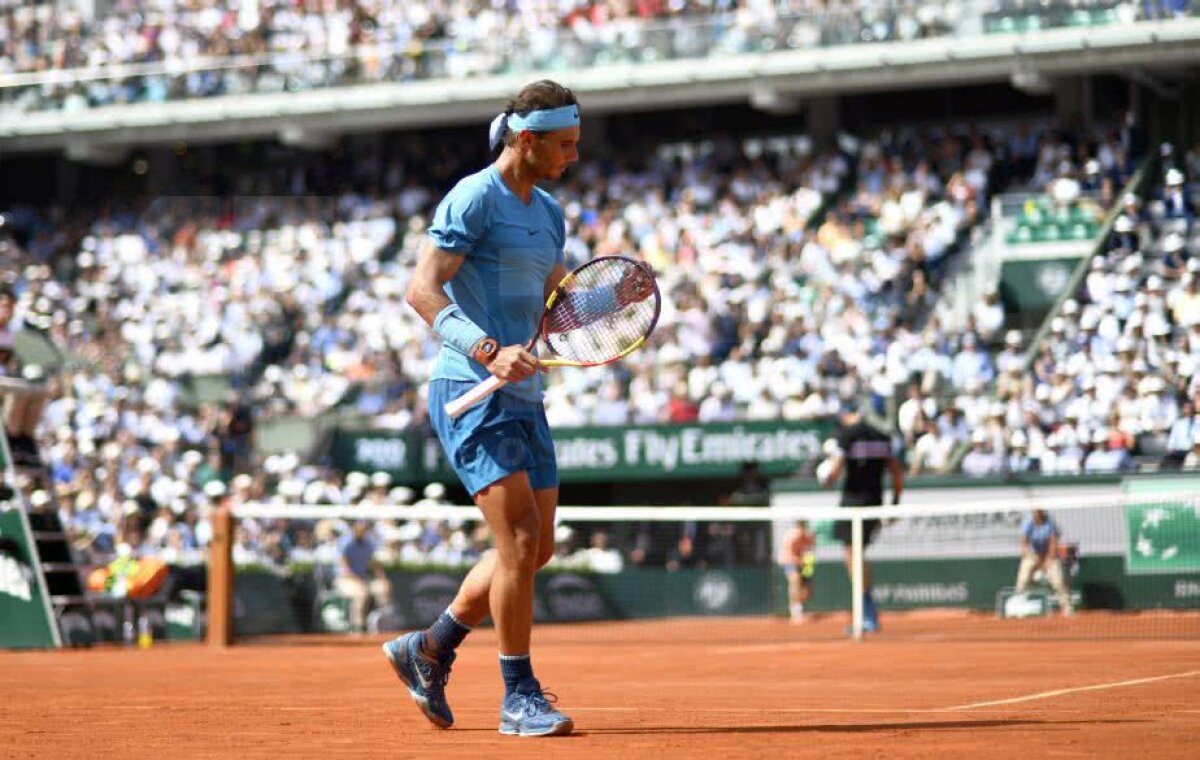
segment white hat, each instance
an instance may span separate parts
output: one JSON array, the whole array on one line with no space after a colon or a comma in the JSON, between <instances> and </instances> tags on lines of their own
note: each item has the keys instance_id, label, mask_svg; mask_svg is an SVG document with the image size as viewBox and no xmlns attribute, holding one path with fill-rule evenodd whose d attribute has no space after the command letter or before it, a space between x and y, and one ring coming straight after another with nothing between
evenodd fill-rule
<instances>
[{"instance_id":1,"label":"white hat","mask_svg":"<svg viewBox=\"0 0 1200 760\"><path fill-rule=\"evenodd\" d=\"M1020 331L1016 330L1009 330L1005 336L1005 343L1008 345L1020 345L1022 338Z\"/></svg>"},{"instance_id":2,"label":"white hat","mask_svg":"<svg viewBox=\"0 0 1200 760\"><path fill-rule=\"evenodd\" d=\"M974 444L987 442L988 438L987 434L984 430L978 429L971 434L971 442Z\"/></svg>"},{"instance_id":3,"label":"white hat","mask_svg":"<svg viewBox=\"0 0 1200 760\"><path fill-rule=\"evenodd\" d=\"M1119 233L1128 233L1132 231L1134 226L1132 219L1124 214L1120 214L1114 222L1114 230Z\"/></svg>"},{"instance_id":4,"label":"white hat","mask_svg":"<svg viewBox=\"0 0 1200 760\"><path fill-rule=\"evenodd\" d=\"M389 486L391 482L391 476L387 472L377 471L371 475L370 481L372 486L375 487L385 488Z\"/></svg>"},{"instance_id":5,"label":"white hat","mask_svg":"<svg viewBox=\"0 0 1200 760\"><path fill-rule=\"evenodd\" d=\"M345 482L348 487L361 489L369 483L369 477L364 473L356 471L352 471L346 475Z\"/></svg>"},{"instance_id":6,"label":"white hat","mask_svg":"<svg viewBox=\"0 0 1200 760\"><path fill-rule=\"evenodd\" d=\"M1016 429L1011 433L1009 442L1011 447L1016 448L1022 448L1028 445L1027 437L1024 431L1020 429Z\"/></svg>"},{"instance_id":7,"label":"white hat","mask_svg":"<svg viewBox=\"0 0 1200 760\"><path fill-rule=\"evenodd\" d=\"M1165 179L1167 186L1184 184L1184 177L1182 173L1179 169L1173 167L1167 171Z\"/></svg>"},{"instance_id":8,"label":"white hat","mask_svg":"<svg viewBox=\"0 0 1200 760\"><path fill-rule=\"evenodd\" d=\"M443 498L446 492L445 486L437 482L427 484L423 491L424 497L430 499L438 499Z\"/></svg>"},{"instance_id":9,"label":"white hat","mask_svg":"<svg viewBox=\"0 0 1200 760\"><path fill-rule=\"evenodd\" d=\"M204 485L203 490L204 493L211 498L217 498L225 495L227 491L225 484L220 480L214 479L209 481Z\"/></svg>"},{"instance_id":10,"label":"white hat","mask_svg":"<svg viewBox=\"0 0 1200 760\"><path fill-rule=\"evenodd\" d=\"M234 489L249 488L253 483L253 477L248 474L243 473L238 475L233 478L231 484Z\"/></svg>"},{"instance_id":11,"label":"white hat","mask_svg":"<svg viewBox=\"0 0 1200 760\"><path fill-rule=\"evenodd\" d=\"M277 489L279 494L289 498L293 498L301 496L305 490L305 484L300 480L296 478L288 478L283 480L278 484Z\"/></svg>"},{"instance_id":12,"label":"white hat","mask_svg":"<svg viewBox=\"0 0 1200 760\"><path fill-rule=\"evenodd\" d=\"M388 494L390 500L395 504L403 505L408 504L412 501L414 494L411 488L404 486L398 486L391 489Z\"/></svg>"}]
</instances>

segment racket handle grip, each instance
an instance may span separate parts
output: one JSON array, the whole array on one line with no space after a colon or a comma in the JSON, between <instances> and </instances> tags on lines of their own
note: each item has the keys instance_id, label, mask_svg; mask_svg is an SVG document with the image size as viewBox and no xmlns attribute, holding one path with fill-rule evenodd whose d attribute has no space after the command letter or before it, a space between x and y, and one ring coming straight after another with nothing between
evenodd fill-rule
<instances>
[{"instance_id":1,"label":"racket handle grip","mask_svg":"<svg viewBox=\"0 0 1200 760\"><path fill-rule=\"evenodd\" d=\"M456 419L468 409L493 393L508 382L494 375L480 382L469 391L458 398L445 404L444 409L447 415L452 419Z\"/></svg>"}]
</instances>

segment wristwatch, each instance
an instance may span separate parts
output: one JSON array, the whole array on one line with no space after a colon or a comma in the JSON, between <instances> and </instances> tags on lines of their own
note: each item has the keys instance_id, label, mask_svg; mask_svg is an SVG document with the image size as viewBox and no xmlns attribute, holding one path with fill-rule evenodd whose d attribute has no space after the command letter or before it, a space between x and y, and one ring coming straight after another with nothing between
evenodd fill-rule
<instances>
[{"instance_id":1,"label":"wristwatch","mask_svg":"<svg viewBox=\"0 0 1200 760\"><path fill-rule=\"evenodd\" d=\"M495 357L500 349L497 341L489 337L485 337L476 344L472 352L473 359L486 367Z\"/></svg>"}]
</instances>

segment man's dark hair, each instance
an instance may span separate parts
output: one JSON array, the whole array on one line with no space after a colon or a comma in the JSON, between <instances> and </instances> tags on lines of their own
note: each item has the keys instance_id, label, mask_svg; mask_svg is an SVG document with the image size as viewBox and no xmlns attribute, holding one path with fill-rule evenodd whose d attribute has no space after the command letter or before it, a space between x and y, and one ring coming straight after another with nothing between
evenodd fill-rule
<instances>
[{"instance_id":1,"label":"man's dark hair","mask_svg":"<svg viewBox=\"0 0 1200 760\"><path fill-rule=\"evenodd\" d=\"M504 112L509 115L516 113L524 117L533 111L559 108L570 105L579 105L578 99L569 88L550 80L540 80L524 87L516 96L507 102ZM510 129L504 133L502 144L510 147L515 141L517 135Z\"/></svg>"}]
</instances>

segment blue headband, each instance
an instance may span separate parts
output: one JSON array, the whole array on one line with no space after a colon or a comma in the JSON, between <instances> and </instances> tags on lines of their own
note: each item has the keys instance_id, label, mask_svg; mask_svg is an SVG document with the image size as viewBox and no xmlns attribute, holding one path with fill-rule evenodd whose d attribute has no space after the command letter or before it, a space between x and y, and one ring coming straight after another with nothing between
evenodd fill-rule
<instances>
[{"instance_id":1,"label":"blue headband","mask_svg":"<svg viewBox=\"0 0 1200 760\"><path fill-rule=\"evenodd\" d=\"M499 145L507 128L516 133L526 130L538 132L548 132L580 125L578 105L570 105L553 109L534 110L523 116L519 114L500 114L492 121L489 131L489 144L493 150Z\"/></svg>"}]
</instances>

